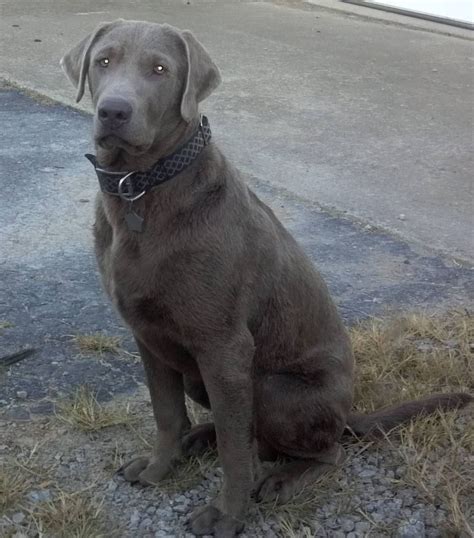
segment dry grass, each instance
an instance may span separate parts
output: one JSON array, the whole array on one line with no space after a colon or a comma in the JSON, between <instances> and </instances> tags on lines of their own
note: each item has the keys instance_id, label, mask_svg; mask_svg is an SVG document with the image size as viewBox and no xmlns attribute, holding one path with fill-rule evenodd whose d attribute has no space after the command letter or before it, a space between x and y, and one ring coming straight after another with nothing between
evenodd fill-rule
<instances>
[{"instance_id":1,"label":"dry grass","mask_svg":"<svg viewBox=\"0 0 474 538\"><path fill-rule=\"evenodd\" d=\"M121 341L119 337L110 336L100 332L95 333L79 334L72 337L73 341L82 353L87 354L91 354L102 355L106 353L110 353L117 354L120 350L120 345Z\"/></svg>"},{"instance_id":2,"label":"dry grass","mask_svg":"<svg viewBox=\"0 0 474 538\"><path fill-rule=\"evenodd\" d=\"M0 516L4 514L4 513L19 502L30 486L30 481L21 468L13 464L2 463L0 466Z\"/></svg>"},{"instance_id":3,"label":"dry grass","mask_svg":"<svg viewBox=\"0 0 474 538\"><path fill-rule=\"evenodd\" d=\"M67 493L61 490L52 478L52 468L45 467L41 460L41 447L36 444L33 448L15 458L9 458L0 465L0 517L6 513L6 521L13 511L20 511L26 514L21 530L32 536L62 538L98 538L115 536L110 527L106 527L102 511L102 503L87 495L85 490L73 493ZM55 495L52 500L33 504L27 497L27 493L33 490L45 490L46 488ZM13 526L5 536L14 536L16 531Z\"/></svg>"},{"instance_id":4,"label":"dry grass","mask_svg":"<svg viewBox=\"0 0 474 538\"><path fill-rule=\"evenodd\" d=\"M398 434L401 442L392 446L406 467L406 471L400 483L415 487L429 503L441 502L447 507L448 517L446 532L451 535L461 535L465 533L470 536L474 536L472 525L474 517L474 464L472 457L474 450L474 428L470 425L466 425L470 417L459 418L459 413L453 412L448 413L439 411L437 414L418 420L399 429Z\"/></svg>"},{"instance_id":5,"label":"dry grass","mask_svg":"<svg viewBox=\"0 0 474 538\"><path fill-rule=\"evenodd\" d=\"M474 317L467 311L456 311L441 315L429 315L421 313L406 315L390 320L371 320L352 329L351 333L357 365L357 374L355 404L359 411L370 411L385 405L437 392L466 391L471 393L474 388ZM415 487L430 502L438 501L445 505L449 513L448 533L474 535L474 531L470 526L474 513L472 500L474 495L474 467L471 455L474 451L474 429L469 424L469 418L462 419L462 412L439 412L434 415L415 421L398 429L396 440L388 439L397 455L407 467L407 471L401 483Z\"/></svg>"},{"instance_id":6,"label":"dry grass","mask_svg":"<svg viewBox=\"0 0 474 538\"><path fill-rule=\"evenodd\" d=\"M353 328L351 334L356 360L357 370L355 404L359 411L371 411L382 406L418 397L436 392L467 391L474 389L474 317L466 312L455 311L442 316L437 316L417 313L386 320L372 319Z\"/></svg>"},{"instance_id":7,"label":"dry grass","mask_svg":"<svg viewBox=\"0 0 474 538\"><path fill-rule=\"evenodd\" d=\"M121 425L127 425L135 420L128 405L123 405L115 403L110 403L106 405L101 404L94 393L86 387L82 386L77 390L69 401L58 404L57 412L56 414L59 419L73 428L86 432L95 432L107 427Z\"/></svg>"},{"instance_id":8,"label":"dry grass","mask_svg":"<svg viewBox=\"0 0 474 538\"><path fill-rule=\"evenodd\" d=\"M112 476L124 465L125 461L125 454L117 441L115 441L114 451L110 461L110 463L106 469L111 471Z\"/></svg>"},{"instance_id":9,"label":"dry grass","mask_svg":"<svg viewBox=\"0 0 474 538\"><path fill-rule=\"evenodd\" d=\"M313 533L317 530L315 518L315 511L326 503L329 498L337 503L337 513L342 513L349 508L350 502L354 492L351 484L339 480L343 472L341 468L335 468L334 471L328 473L320 478L313 485L304 487L286 503L279 505L277 501L271 502L264 501L256 504L256 509L263 519L272 517L277 520L284 535L289 537L296 536L305 536L310 528Z\"/></svg>"},{"instance_id":10,"label":"dry grass","mask_svg":"<svg viewBox=\"0 0 474 538\"><path fill-rule=\"evenodd\" d=\"M173 493L182 492L196 487L207 473L218 466L218 461L216 452L210 450L199 456L194 456L186 459L178 463L169 478L159 482L157 486L161 491L165 491L169 493Z\"/></svg>"},{"instance_id":11,"label":"dry grass","mask_svg":"<svg viewBox=\"0 0 474 538\"><path fill-rule=\"evenodd\" d=\"M15 457L6 459L0 464L0 516L8 511L22 502L24 495L34 486L47 487L50 483L49 469L46 469L38 463L38 453L39 445L35 444L30 450Z\"/></svg>"},{"instance_id":12,"label":"dry grass","mask_svg":"<svg viewBox=\"0 0 474 538\"><path fill-rule=\"evenodd\" d=\"M97 538L114 536L104 519L102 501L97 501L83 492L68 493L60 492L54 500L42 503L32 509L29 513L33 521L39 536L53 536L57 538Z\"/></svg>"}]
</instances>

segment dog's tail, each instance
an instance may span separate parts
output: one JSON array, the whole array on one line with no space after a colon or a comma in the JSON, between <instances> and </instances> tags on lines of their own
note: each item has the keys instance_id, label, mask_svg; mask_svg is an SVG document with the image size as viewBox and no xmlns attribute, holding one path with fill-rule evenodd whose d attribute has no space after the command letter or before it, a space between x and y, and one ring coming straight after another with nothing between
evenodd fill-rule
<instances>
[{"instance_id":1,"label":"dog's tail","mask_svg":"<svg viewBox=\"0 0 474 538\"><path fill-rule=\"evenodd\" d=\"M421 417L434 413L438 410L445 411L453 410L464 407L474 399L473 397L466 393L451 393L447 394L439 394L430 396L417 400L405 402L398 405L386 407L368 414L362 414L354 413L349 416L347 425L349 432L360 438L369 434L381 434L389 432L390 430L399 425L407 422L414 418Z\"/></svg>"}]
</instances>

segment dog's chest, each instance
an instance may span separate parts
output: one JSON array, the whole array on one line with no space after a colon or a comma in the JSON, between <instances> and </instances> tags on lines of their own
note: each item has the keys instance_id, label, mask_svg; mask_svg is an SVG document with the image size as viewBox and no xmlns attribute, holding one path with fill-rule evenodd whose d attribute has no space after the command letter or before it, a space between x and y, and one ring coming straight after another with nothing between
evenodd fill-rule
<instances>
[{"instance_id":1,"label":"dog's chest","mask_svg":"<svg viewBox=\"0 0 474 538\"><path fill-rule=\"evenodd\" d=\"M205 347L208 338L233 322L235 295L227 284L230 279L221 277L223 271L228 265L223 264L220 245L201 238L198 233L189 234L172 226L159 226L153 221L154 227L148 226L142 234L132 235L106 205L103 212L99 206L95 230L96 251L104 285L120 314L136 335L144 340L165 338L185 348L193 354Z\"/></svg>"},{"instance_id":2,"label":"dog's chest","mask_svg":"<svg viewBox=\"0 0 474 538\"><path fill-rule=\"evenodd\" d=\"M152 351L159 354L161 360L184 375L196 376L198 371L192 352L194 348L193 341L193 334L185 320L184 309L179 306L183 303L183 299L177 290L176 279L171 279L167 263L157 263L152 272L146 265L137 262L119 270L112 270L112 299L117 309L124 320L130 327L135 335Z\"/></svg>"},{"instance_id":3,"label":"dog's chest","mask_svg":"<svg viewBox=\"0 0 474 538\"><path fill-rule=\"evenodd\" d=\"M180 320L185 301L183 294L183 283L179 280L183 273L181 257L171 254L168 248L147 241L143 238L137 241L127 235L114 234L108 245L95 245L105 287L114 304L128 325L139 334L152 332L177 338L182 332Z\"/></svg>"}]
</instances>

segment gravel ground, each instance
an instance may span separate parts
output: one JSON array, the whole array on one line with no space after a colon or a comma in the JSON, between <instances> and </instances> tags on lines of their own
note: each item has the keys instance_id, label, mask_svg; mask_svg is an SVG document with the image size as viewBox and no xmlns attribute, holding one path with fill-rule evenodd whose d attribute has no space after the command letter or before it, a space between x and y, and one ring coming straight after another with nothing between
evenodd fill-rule
<instances>
[{"instance_id":1,"label":"gravel ground","mask_svg":"<svg viewBox=\"0 0 474 538\"><path fill-rule=\"evenodd\" d=\"M59 418L35 416L31 421L3 421L0 460L8 464L14 457L24 462L24 468L30 469L26 476L33 479L26 488L21 500L9 508L0 520L0 536L30 537L38 535L30 516L30 511L57 497L60 491L75 492L84 491L86 496L102 506L100 518L106 522L104 536L156 538L191 537L187 522L192 509L209 501L219 486L222 475L217 463L208 467L202 476L197 475L194 485L177 480L155 488L133 487L114 472L122 461L147 450L146 442L153 437L153 418L144 386L131 403L133 417L140 417L130 425L110 427L94 433L84 433L60 422ZM281 509L263 505L253 505L243 537L265 537L286 536L352 538L371 536L407 538L462 536L451 531L447 507L438 501L429 502L415 488L407 486L405 479L408 471L399 456L395 441L348 445L349 458L344 466L322 481L320 488ZM456 419L461 428L467 426L472 419L472 410L467 409ZM41 536L56 536L47 531ZM92 532L81 536L99 536Z\"/></svg>"}]
</instances>

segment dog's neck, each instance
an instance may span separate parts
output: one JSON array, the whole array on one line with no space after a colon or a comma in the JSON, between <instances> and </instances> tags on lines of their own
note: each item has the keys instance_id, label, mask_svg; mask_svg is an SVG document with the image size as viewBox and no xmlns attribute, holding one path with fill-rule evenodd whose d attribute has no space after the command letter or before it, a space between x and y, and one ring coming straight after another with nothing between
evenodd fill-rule
<instances>
[{"instance_id":1,"label":"dog's neck","mask_svg":"<svg viewBox=\"0 0 474 538\"><path fill-rule=\"evenodd\" d=\"M119 196L108 194L108 190L103 190L104 194L100 198L106 213L107 218L114 229L119 230L135 241L139 241L142 234L135 231L154 230L155 233L164 222L174 214L184 211L194 205L196 193L191 185L196 183L196 173L201 167L202 158L208 159L210 150L217 162L221 163L216 148L207 145L206 129L203 125L203 120L208 127L207 118L196 117L194 121L184 124L180 124L168 137L156 142L153 147L139 159L135 156L130 156L123 152L116 154L109 152L99 156L99 165L111 172L142 171L146 173L155 169L155 165L162 159L172 155L187 141L193 138L197 131L201 134L205 146L193 161L175 176L180 179L176 181L165 181L159 189L150 189L144 196L140 196L131 204L126 202ZM127 216L133 205L133 211L139 218L133 217L137 223L141 218L146 222L142 229L136 229L134 224L131 228ZM215 181L216 175L214 167L203 176L199 175L199 181L211 183ZM149 218L152 213L153 219Z\"/></svg>"},{"instance_id":2,"label":"dog's neck","mask_svg":"<svg viewBox=\"0 0 474 538\"><path fill-rule=\"evenodd\" d=\"M133 170L145 171L149 169L159 160L173 153L180 146L191 137L196 130L199 124L199 115L195 119L189 122L180 121L176 127L169 133L157 138L145 153L138 155L133 155L118 147L111 149L102 148L96 143L96 150L97 160L103 168L112 171L135 171Z\"/></svg>"}]
</instances>

